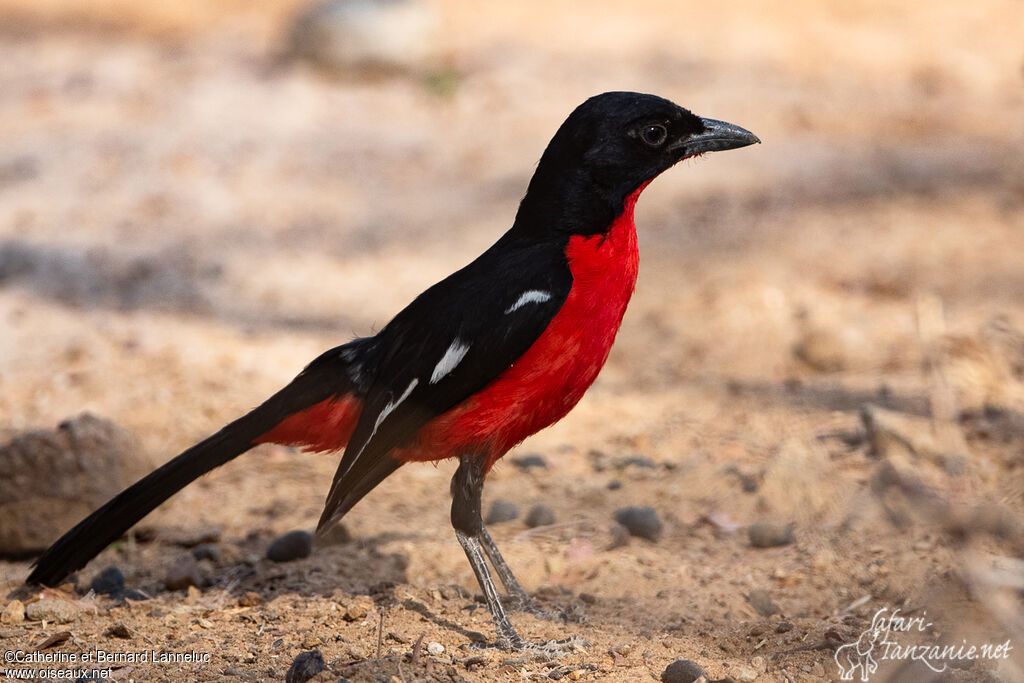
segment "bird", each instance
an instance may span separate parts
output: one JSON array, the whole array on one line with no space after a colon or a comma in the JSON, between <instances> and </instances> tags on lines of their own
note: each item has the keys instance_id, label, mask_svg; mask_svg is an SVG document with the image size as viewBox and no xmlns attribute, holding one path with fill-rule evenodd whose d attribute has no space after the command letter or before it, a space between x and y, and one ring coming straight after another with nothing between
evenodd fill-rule
<instances>
[{"instance_id":1,"label":"bird","mask_svg":"<svg viewBox=\"0 0 1024 683\"><path fill-rule=\"evenodd\" d=\"M636 283L639 259L633 207L651 180L684 159L759 143L758 136L736 125L700 116L657 95L617 91L592 96L570 112L543 152L509 229L476 259L424 291L373 336L358 337L315 358L293 380L254 409L188 449L111 499L63 535L36 559L27 584L55 586L82 567L148 513L197 478L260 444L275 443L316 452L344 451L327 495L316 533L322 534L402 464L456 458L459 464L451 480L450 521L479 584L494 624L497 647L515 652L543 646L520 637L508 616L508 610L536 610L482 522L481 499L485 477L497 460L529 436L561 419L581 400L608 357ZM488 565L488 560L507 592L500 596Z\"/></svg>"}]
</instances>

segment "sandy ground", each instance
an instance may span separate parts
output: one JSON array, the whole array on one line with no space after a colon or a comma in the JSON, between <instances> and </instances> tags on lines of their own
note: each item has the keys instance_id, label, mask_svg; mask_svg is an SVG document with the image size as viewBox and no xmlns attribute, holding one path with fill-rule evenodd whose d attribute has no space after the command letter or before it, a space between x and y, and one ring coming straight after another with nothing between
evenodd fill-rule
<instances>
[{"instance_id":1,"label":"sandy ground","mask_svg":"<svg viewBox=\"0 0 1024 683\"><path fill-rule=\"evenodd\" d=\"M403 467L344 519L353 540L283 565L262 558L267 544L282 532L313 527L338 458L262 447L189 487L146 520L147 535L109 548L57 596L80 601L75 622L0 624L0 650L32 649L57 631L72 633L54 652L208 652L208 664L139 664L115 670L115 680L281 680L298 652L318 648L331 671L316 680L513 680L559 674L582 680L653 681L676 658L694 659L715 679L792 681L837 679L834 648L857 639L883 607L926 618L930 626L904 642L1024 644L1020 557L1024 445L1024 55L1016 0L957 3L690 3L516 3L498 10L439 3L443 26L439 61L421 74L339 79L277 61L289 4L97 2L89 11L74 3L2 1L0 14L0 255L29 265L0 277L0 437L90 411L137 432L153 462L164 460L260 401L322 350L377 328L425 286L470 260L507 228L539 153L566 113L590 94L612 89L645 90L756 131L764 145L683 164L648 188L637 209L642 261L637 292L606 370L573 414L508 455L542 454L549 467L525 472L505 461L490 475L484 499L551 506L557 524L529 531L521 519L491 529L526 588L567 621L514 616L521 633L534 640L580 635L593 645L557 662L536 662L461 647L492 628L468 565L448 526L448 464ZM1005 660L964 662L938 676L920 664L883 660L871 680L1024 680L1024 661L1015 648ZM220 558L202 561L203 589L167 591L163 576L188 550L171 539L213 528ZM663 538L610 549L616 508L650 504L666 524ZM113 563L151 600L123 605L83 596L93 574ZM867 404L922 418L874 442L860 415ZM776 548L752 548L746 527L764 522L795 525L795 543ZM0 589L17 589L29 563L0 561ZM766 593L778 611L766 617L754 607ZM622 464L637 455L654 467Z\"/></svg>"}]
</instances>

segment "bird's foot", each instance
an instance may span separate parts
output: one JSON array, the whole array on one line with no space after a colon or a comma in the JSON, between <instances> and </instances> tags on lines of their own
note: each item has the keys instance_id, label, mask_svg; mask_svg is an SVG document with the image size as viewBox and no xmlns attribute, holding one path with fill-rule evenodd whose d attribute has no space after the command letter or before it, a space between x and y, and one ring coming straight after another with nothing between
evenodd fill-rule
<instances>
[{"instance_id":1,"label":"bird's foot","mask_svg":"<svg viewBox=\"0 0 1024 683\"><path fill-rule=\"evenodd\" d=\"M589 642L577 636L538 643L524 640L516 634L509 636L500 637L496 643L483 643L473 642L462 647L473 649L500 649L518 655L504 663L517 664L541 661L548 661L567 656L591 646Z\"/></svg>"},{"instance_id":2,"label":"bird's foot","mask_svg":"<svg viewBox=\"0 0 1024 683\"><path fill-rule=\"evenodd\" d=\"M568 656L574 653L582 651L586 648L592 646L589 642L577 636L567 638L547 641L542 643L537 643L520 640L517 646L509 648L519 656L510 659L508 663L524 663L542 661L548 661Z\"/></svg>"}]
</instances>

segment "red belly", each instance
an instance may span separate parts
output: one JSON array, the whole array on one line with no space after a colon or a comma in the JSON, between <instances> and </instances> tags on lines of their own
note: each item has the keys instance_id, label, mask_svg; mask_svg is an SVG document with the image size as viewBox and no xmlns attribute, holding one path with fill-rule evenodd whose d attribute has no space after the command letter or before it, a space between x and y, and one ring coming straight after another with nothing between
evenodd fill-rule
<instances>
[{"instance_id":1,"label":"red belly","mask_svg":"<svg viewBox=\"0 0 1024 683\"><path fill-rule=\"evenodd\" d=\"M395 450L394 456L402 460L435 460L474 452L488 458L487 468L519 442L562 418L573 408L596 378L608 356L635 285L638 269L638 255L633 209L642 187L627 198L624 211L605 236L571 237L565 251L573 277L572 289L561 309L542 334L520 359L477 394L433 420L421 429L413 446Z\"/></svg>"},{"instance_id":2,"label":"red belly","mask_svg":"<svg viewBox=\"0 0 1024 683\"><path fill-rule=\"evenodd\" d=\"M471 453L487 458L487 469L511 448L529 436L561 419L575 406L598 375L607 358L634 289L638 268L638 255L633 210L643 186L627 198L624 210L606 235L570 238L565 251L573 278L573 286L561 309L538 339L519 360L478 393L421 427L413 444L393 450L391 455L400 461L430 461ZM334 451L346 446L362 409L357 400L347 397L323 402L289 418L255 441L305 446L308 451Z\"/></svg>"}]
</instances>

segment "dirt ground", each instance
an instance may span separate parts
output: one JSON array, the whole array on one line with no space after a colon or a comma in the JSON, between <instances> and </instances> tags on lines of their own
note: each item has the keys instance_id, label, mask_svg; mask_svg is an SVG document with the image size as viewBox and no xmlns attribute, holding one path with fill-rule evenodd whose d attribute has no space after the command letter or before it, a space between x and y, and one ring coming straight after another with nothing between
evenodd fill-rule
<instances>
[{"instance_id":1,"label":"dirt ground","mask_svg":"<svg viewBox=\"0 0 1024 683\"><path fill-rule=\"evenodd\" d=\"M406 466L361 502L343 521L353 540L322 547L305 559L279 564L263 558L268 543L283 532L314 527L338 458L263 446L192 485L145 520L141 534L111 547L55 595L80 607L73 623L0 623L0 650L32 650L61 630L71 637L46 652L198 652L210 662L120 665L111 680L158 681L281 680L299 652L319 648L330 671L315 680L657 680L670 661L690 658L717 680L801 681L838 679L835 648L858 639L882 608L928 620L901 643L1012 644L1006 658L958 661L943 673L895 657L881 662L871 680L1024 680L1024 568L1024 172L1024 58L1018 1L829 3L519 2L487 6L441 1L440 57L419 74L333 77L278 59L292 3L0 2L0 441L89 410L139 434L147 457L158 464L262 400L322 350L378 328L423 288L470 260L508 228L538 155L566 114L588 95L617 88L653 92L758 133L764 145L684 163L648 188L637 208L642 274L605 372L571 416L512 451L489 477L484 499L550 506L557 522L530 530L520 518L491 529L525 587L562 620L513 615L521 634L536 641L578 635L592 646L550 663L463 646L493 628L448 520L450 464ZM652 505L665 525L661 539L614 546L614 511L628 505ZM169 592L163 578L205 534L220 557L199 561L204 587ZM110 564L153 599L123 604L87 594L90 578ZM775 548L752 548L748 526L793 523L794 542ZM0 561L0 596L16 590L28 572L28 561ZM510 461L540 453L548 467L524 470Z\"/></svg>"}]
</instances>

